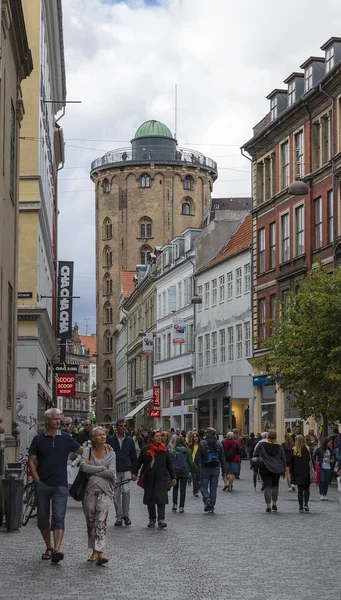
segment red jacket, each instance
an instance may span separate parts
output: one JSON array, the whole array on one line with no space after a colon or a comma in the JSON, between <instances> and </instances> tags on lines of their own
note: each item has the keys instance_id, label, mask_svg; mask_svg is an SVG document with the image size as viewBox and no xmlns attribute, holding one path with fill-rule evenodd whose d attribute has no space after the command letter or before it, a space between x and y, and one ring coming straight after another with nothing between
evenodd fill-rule
<instances>
[{"instance_id":1,"label":"red jacket","mask_svg":"<svg viewBox=\"0 0 341 600\"><path fill-rule=\"evenodd\" d=\"M240 460L240 453L238 443L232 439L228 439L224 440L223 445L225 458L226 462L239 462ZM233 443L234 453L235 451L234 456L232 459L228 460L226 458L227 449L228 445L232 445Z\"/></svg>"}]
</instances>

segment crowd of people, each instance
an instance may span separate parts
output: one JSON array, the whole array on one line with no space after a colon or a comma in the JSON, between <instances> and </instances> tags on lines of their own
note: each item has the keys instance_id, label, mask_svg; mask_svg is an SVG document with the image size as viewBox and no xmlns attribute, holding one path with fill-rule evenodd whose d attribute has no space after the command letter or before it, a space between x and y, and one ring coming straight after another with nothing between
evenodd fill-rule
<instances>
[{"instance_id":1,"label":"crowd of people","mask_svg":"<svg viewBox=\"0 0 341 600\"><path fill-rule=\"evenodd\" d=\"M235 479L240 479L242 458L249 458L255 490L258 480L262 482L267 513L276 512L280 478L286 479L289 491L298 491L299 513L309 512L310 485L319 477L320 499L327 500L328 489L335 466L340 460L340 435L337 429L320 443L312 429L305 438L298 426L293 434L287 430L283 443L278 442L276 431L270 430L257 435L251 433L246 442L236 428L220 440L215 429L211 427L197 431L153 431L143 434L136 428L128 432L126 419L119 419L115 427L108 431L101 427L93 427L91 421L86 420L80 430L73 432L61 431L60 412L53 408L45 412L46 430L33 438L29 453L29 466L35 485L39 528L46 546L41 558L58 564L64 557L61 547L65 526L65 516L68 496L67 467L70 452L77 455L82 476L85 482L84 490L81 498L91 553L87 560L102 566L109 561L104 553L109 510L113 500L116 514L115 527L131 527L130 508L130 487L133 480L143 489L143 504L148 508L148 529L157 528L161 530L167 528L166 513L169 492L172 492L172 512L185 513L187 485L192 484L193 497L198 498L200 490L204 513L213 514L216 506L219 477L223 477L223 491L233 493Z\"/></svg>"}]
</instances>

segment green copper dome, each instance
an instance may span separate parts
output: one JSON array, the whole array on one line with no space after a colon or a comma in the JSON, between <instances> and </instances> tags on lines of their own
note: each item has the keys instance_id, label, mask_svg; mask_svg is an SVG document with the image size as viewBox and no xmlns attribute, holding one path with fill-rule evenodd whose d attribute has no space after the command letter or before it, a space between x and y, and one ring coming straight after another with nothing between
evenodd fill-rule
<instances>
[{"instance_id":1,"label":"green copper dome","mask_svg":"<svg viewBox=\"0 0 341 600\"><path fill-rule=\"evenodd\" d=\"M137 130L135 135L135 139L138 138L155 136L156 137L163 137L174 138L170 130L167 126L160 122L155 120L149 120L142 124Z\"/></svg>"}]
</instances>

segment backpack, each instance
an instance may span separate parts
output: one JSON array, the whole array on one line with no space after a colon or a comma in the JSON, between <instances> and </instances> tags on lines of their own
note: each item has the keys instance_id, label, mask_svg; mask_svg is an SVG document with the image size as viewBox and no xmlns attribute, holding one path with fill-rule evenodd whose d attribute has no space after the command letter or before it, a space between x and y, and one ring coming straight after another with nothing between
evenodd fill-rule
<instances>
[{"instance_id":1,"label":"backpack","mask_svg":"<svg viewBox=\"0 0 341 600\"><path fill-rule=\"evenodd\" d=\"M225 449L225 458L226 462L232 462L235 457L236 453L236 451L235 442L229 443L230 442L226 442Z\"/></svg>"},{"instance_id":2,"label":"backpack","mask_svg":"<svg viewBox=\"0 0 341 600\"><path fill-rule=\"evenodd\" d=\"M187 471L188 467L186 456L182 451L178 450L172 456L173 464L176 476L182 474Z\"/></svg>"},{"instance_id":3,"label":"backpack","mask_svg":"<svg viewBox=\"0 0 341 600\"><path fill-rule=\"evenodd\" d=\"M217 443L213 443L209 446L207 442L205 442L206 447L206 451L204 459L204 464L205 466L214 467L219 467L220 465L219 447L218 447Z\"/></svg>"}]
</instances>

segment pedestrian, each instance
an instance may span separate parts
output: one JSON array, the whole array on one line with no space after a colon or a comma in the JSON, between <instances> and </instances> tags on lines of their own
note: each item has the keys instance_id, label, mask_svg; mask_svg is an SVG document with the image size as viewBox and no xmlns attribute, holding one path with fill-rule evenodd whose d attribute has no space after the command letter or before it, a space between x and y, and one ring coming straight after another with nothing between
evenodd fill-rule
<instances>
[{"instance_id":1,"label":"pedestrian","mask_svg":"<svg viewBox=\"0 0 341 600\"><path fill-rule=\"evenodd\" d=\"M135 444L133 440L126 432L127 427L125 419L122 418L117 421L117 433L107 439L108 442L115 452L116 456L116 486L114 496L114 501L116 513L116 519L115 526L122 526L123 520L126 526L132 525L129 514L130 508L130 480L136 480L136 476L131 474L135 469L137 460L136 453Z\"/></svg>"},{"instance_id":2,"label":"pedestrian","mask_svg":"<svg viewBox=\"0 0 341 600\"><path fill-rule=\"evenodd\" d=\"M297 425L296 425L294 429L294 434L293 432L292 437L295 444L295 442L296 436L298 435L302 435L302 433L301 426Z\"/></svg>"},{"instance_id":3,"label":"pedestrian","mask_svg":"<svg viewBox=\"0 0 341 600\"><path fill-rule=\"evenodd\" d=\"M93 552L87 561L102 565L107 564L108 560L103 554L106 536L107 521L110 505L113 498L114 485L115 481L116 457L115 452L110 452L105 448L106 436L105 430L101 427L96 427L92 432L91 447L87 448L84 452L81 459L80 470L88 474L89 478L82 504L87 526L88 538L88 546Z\"/></svg>"},{"instance_id":4,"label":"pedestrian","mask_svg":"<svg viewBox=\"0 0 341 600\"><path fill-rule=\"evenodd\" d=\"M82 454L84 450L68 433L60 431L60 411L53 407L44 413L46 428L44 432L40 433L33 438L29 451L28 466L34 481L35 495L37 509L38 525L47 548L41 556L43 560L51 560L55 563L59 563L64 558L64 554L60 550L65 528L65 516L68 496L67 465L69 453ZM53 534L54 544L51 543L51 530ZM52 501L52 515L50 520L50 507Z\"/></svg>"},{"instance_id":5,"label":"pedestrian","mask_svg":"<svg viewBox=\"0 0 341 600\"><path fill-rule=\"evenodd\" d=\"M199 446L200 440L199 435L195 430L193 433L192 441L189 447L191 451L193 460L198 468L192 473L193 481L193 497L199 497L200 481L200 467L197 460L197 453Z\"/></svg>"},{"instance_id":6,"label":"pedestrian","mask_svg":"<svg viewBox=\"0 0 341 600\"><path fill-rule=\"evenodd\" d=\"M176 441L180 436L180 429L176 429L176 431L171 435L170 444L171 442L173 449Z\"/></svg>"},{"instance_id":7,"label":"pedestrian","mask_svg":"<svg viewBox=\"0 0 341 600\"><path fill-rule=\"evenodd\" d=\"M149 519L148 528L154 528L156 523L156 518L158 518L158 528L163 529L167 527L165 520L165 507L168 503L167 474L171 479L171 485L175 486L177 482L171 458L167 448L161 443L161 434L159 431L151 432L149 444L143 447L138 460L133 469L134 476L140 472L143 481L144 494L143 503L148 506Z\"/></svg>"},{"instance_id":8,"label":"pedestrian","mask_svg":"<svg viewBox=\"0 0 341 600\"><path fill-rule=\"evenodd\" d=\"M254 451L256 446L261 437L259 433L259 439L256 438L254 433L252 431L249 438L247 442L247 447L248 457L250 461L254 455ZM259 472L257 468L253 468L251 464L250 468L253 470L253 481L254 489L256 492L257 484L257 480L260 480Z\"/></svg>"},{"instance_id":9,"label":"pedestrian","mask_svg":"<svg viewBox=\"0 0 341 600\"><path fill-rule=\"evenodd\" d=\"M90 441L92 428L92 424L90 419L88 419L84 421L84 425L83 429L80 433L79 432L75 438L76 442L80 444L80 445L84 445L85 443Z\"/></svg>"},{"instance_id":10,"label":"pedestrian","mask_svg":"<svg viewBox=\"0 0 341 600\"><path fill-rule=\"evenodd\" d=\"M320 480L319 484L320 498L321 501L325 501L328 500L327 494L328 492L328 488L331 482L333 472L336 460L336 456L333 447L333 437L328 437L324 439L321 447L315 450L315 455L319 464L320 468Z\"/></svg>"},{"instance_id":11,"label":"pedestrian","mask_svg":"<svg viewBox=\"0 0 341 600\"><path fill-rule=\"evenodd\" d=\"M204 504L204 511L210 513L214 512L216 501L220 470L223 478L225 474L225 461L223 448L221 443L216 440L216 430L210 427L205 430L205 437L200 442L197 454L200 467L200 486Z\"/></svg>"},{"instance_id":12,"label":"pedestrian","mask_svg":"<svg viewBox=\"0 0 341 600\"><path fill-rule=\"evenodd\" d=\"M170 453L173 448L172 444L170 442L170 435L167 431L163 431L162 433L161 431L161 441L164 446L166 446L167 449Z\"/></svg>"},{"instance_id":13,"label":"pedestrian","mask_svg":"<svg viewBox=\"0 0 341 600\"><path fill-rule=\"evenodd\" d=\"M306 436L306 444L310 451L312 456L313 456L313 454L316 447L317 449L318 443L318 438L314 431L315 430L311 428Z\"/></svg>"},{"instance_id":14,"label":"pedestrian","mask_svg":"<svg viewBox=\"0 0 341 600\"><path fill-rule=\"evenodd\" d=\"M174 448L171 452L171 456L176 479L176 484L173 488L173 505L172 510L177 512L178 496L179 488L180 490L179 513L184 513L184 508L186 496L186 487L189 474L191 472L197 471L198 467L194 464L191 452L187 446L185 438L181 436L176 442Z\"/></svg>"},{"instance_id":15,"label":"pedestrian","mask_svg":"<svg viewBox=\"0 0 341 600\"><path fill-rule=\"evenodd\" d=\"M285 433L285 440L282 445L285 453L286 461L286 479L289 490L289 492L295 492L295 487L292 483L292 479L294 482L294 479L291 472L292 468L292 451L294 444L294 442L292 437L289 433Z\"/></svg>"},{"instance_id":16,"label":"pedestrian","mask_svg":"<svg viewBox=\"0 0 341 600\"><path fill-rule=\"evenodd\" d=\"M239 448L239 455L241 455L245 454L245 442L243 436L239 436L239 433L237 428L233 429L234 439L237 443ZM237 468L237 472L235 476L236 479L240 479L241 465L241 460L239 460L238 463Z\"/></svg>"},{"instance_id":17,"label":"pedestrian","mask_svg":"<svg viewBox=\"0 0 341 600\"><path fill-rule=\"evenodd\" d=\"M269 430L268 435L268 439L258 443L254 452L254 458L258 456L261 460L262 464L259 469L261 477L263 481L265 502L266 502L266 512L269 513L272 511L277 512L278 489L280 476L285 477L286 461L284 450L280 444L277 444L277 435L275 430ZM272 501L272 508L271 505L271 499Z\"/></svg>"},{"instance_id":18,"label":"pedestrian","mask_svg":"<svg viewBox=\"0 0 341 600\"><path fill-rule=\"evenodd\" d=\"M227 491L232 492L233 488L233 483L236 475L238 471L238 464L240 461L240 450L237 442L235 441L233 432L229 432L226 434L226 438L223 443L224 454L225 458L226 466L223 491Z\"/></svg>"},{"instance_id":19,"label":"pedestrian","mask_svg":"<svg viewBox=\"0 0 341 600\"><path fill-rule=\"evenodd\" d=\"M134 442L135 445L136 455L138 459L141 450L144 444L144 440L139 429L138 428L134 428L132 434L132 438Z\"/></svg>"},{"instance_id":20,"label":"pedestrian","mask_svg":"<svg viewBox=\"0 0 341 600\"><path fill-rule=\"evenodd\" d=\"M292 472L296 483L298 487L298 493L299 511L300 513L309 512L309 506L308 506L310 494L310 463L311 459L310 452L306 444L306 441L303 435L296 435L295 444L292 450Z\"/></svg>"}]
</instances>

